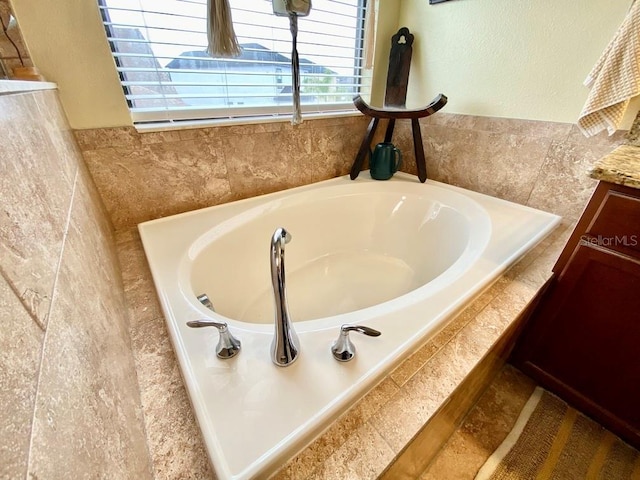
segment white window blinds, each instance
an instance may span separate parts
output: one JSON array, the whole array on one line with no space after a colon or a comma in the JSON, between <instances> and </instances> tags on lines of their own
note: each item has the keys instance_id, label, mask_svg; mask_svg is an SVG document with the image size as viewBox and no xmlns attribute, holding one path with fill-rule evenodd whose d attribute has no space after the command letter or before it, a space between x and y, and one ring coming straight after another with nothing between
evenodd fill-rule
<instances>
[{"instance_id":1,"label":"white window blinds","mask_svg":"<svg viewBox=\"0 0 640 480\"><path fill-rule=\"evenodd\" d=\"M230 0L234 26L243 53L237 58L212 58L206 52L206 0L98 0L117 70L135 123L158 122L220 118L290 115L292 111L291 72L291 37L288 18L272 15L271 0ZM302 112L323 112L353 109L352 98L359 93L368 93L366 76L362 66L364 17L367 0L314 0L310 16L299 18L298 48L300 60Z\"/></svg>"}]
</instances>

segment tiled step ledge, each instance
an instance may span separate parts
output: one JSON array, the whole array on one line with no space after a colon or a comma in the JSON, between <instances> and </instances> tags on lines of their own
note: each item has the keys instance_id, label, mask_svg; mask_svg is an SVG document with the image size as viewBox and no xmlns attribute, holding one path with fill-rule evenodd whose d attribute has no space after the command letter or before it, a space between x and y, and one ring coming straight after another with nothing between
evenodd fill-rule
<instances>
[{"instance_id":1,"label":"tiled step ledge","mask_svg":"<svg viewBox=\"0 0 640 480\"><path fill-rule=\"evenodd\" d=\"M274 480L343 478L366 479L416 479L451 433L496 371L502 366L518 316L548 279L553 265L572 229L561 225L500 278L434 337L387 376L363 398L339 418L319 437L272 476ZM171 346L137 230L117 231L116 237L131 325L132 348L136 362L149 449L156 478L215 478L208 461Z\"/></svg>"}]
</instances>

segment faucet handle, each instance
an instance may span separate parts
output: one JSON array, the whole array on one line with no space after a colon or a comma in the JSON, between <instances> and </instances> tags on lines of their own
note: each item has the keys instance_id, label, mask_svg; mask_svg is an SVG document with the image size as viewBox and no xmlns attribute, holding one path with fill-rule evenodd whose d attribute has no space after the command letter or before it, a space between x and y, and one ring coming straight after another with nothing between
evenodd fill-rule
<instances>
[{"instance_id":1,"label":"faucet handle","mask_svg":"<svg viewBox=\"0 0 640 480\"><path fill-rule=\"evenodd\" d=\"M331 351L335 359L342 362L350 361L355 355L355 346L349 337L349 332L354 331L364 334L364 335L376 337L381 335L381 332L370 327L359 325L350 325L346 324L341 326L340 333L338 339L332 344Z\"/></svg>"},{"instance_id":2,"label":"faucet handle","mask_svg":"<svg viewBox=\"0 0 640 480\"><path fill-rule=\"evenodd\" d=\"M192 328L215 327L219 330L219 340L216 349L216 354L219 358L224 359L232 358L240 352L241 346L241 342L230 333L226 322L219 322L208 320L197 320L193 321L188 321L186 325Z\"/></svg>"}]
</instances>

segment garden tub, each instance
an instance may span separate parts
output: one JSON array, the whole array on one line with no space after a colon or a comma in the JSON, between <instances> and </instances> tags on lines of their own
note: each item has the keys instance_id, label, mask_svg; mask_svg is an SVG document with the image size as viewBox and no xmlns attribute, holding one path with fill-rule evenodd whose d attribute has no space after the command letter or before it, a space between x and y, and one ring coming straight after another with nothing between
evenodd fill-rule
<instances>
[{"instance_id":1,"label":"garden tub","mask_svg":"<svg viewBox=\"0 0 640 480\"><path fill-rule=\"evenodd\" d=\"M209 456L219 479L241 479L268 476L329 426L332 421L385 376L393 368L446 325L449 320L558 224L559 216L430 180L422 185L411 175L397 174L387 182L361 177L354 181L342 177L302 187L151 221L138 225L172 342ZM293 236L286 248L287 295L291 319L300 341L300 357L288 367L273 365L270 355L275 313L270 270L270 240L276 228L283 227ZM337 362L329 351L343 324L366 325L383 333L378 337L350 334L357 353L351 362ZM243 343L239 354L227 360L216 357L217 329L190 329L186 322L201 319L228 323L229 331ZM211 302L213 311L197 299L204 294Z\"/></svg>"}]
</instances>

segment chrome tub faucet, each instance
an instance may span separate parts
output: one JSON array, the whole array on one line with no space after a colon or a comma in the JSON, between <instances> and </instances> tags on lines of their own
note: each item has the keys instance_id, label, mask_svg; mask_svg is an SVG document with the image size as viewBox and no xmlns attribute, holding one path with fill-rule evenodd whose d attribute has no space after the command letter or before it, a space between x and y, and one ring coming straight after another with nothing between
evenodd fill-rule
<instances>
[{"instance_id":1,"label":"chrome tub faucet","mask_svg":"<svg viewBox=\"0 0 640 480\"><path fill-rule=\"evenodd\" d=\"M272 237L270 252L271 274L275 303L275 334L271 346L271 356L273 363L279 366L289 366L298 358L300 350L299 341L290 319L286 294L285 271L285 244L291 240L292 236L283 228L277 228Z\"/></svg>"}]
</instances>

